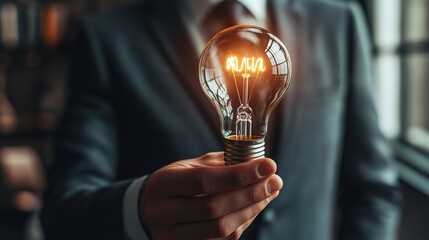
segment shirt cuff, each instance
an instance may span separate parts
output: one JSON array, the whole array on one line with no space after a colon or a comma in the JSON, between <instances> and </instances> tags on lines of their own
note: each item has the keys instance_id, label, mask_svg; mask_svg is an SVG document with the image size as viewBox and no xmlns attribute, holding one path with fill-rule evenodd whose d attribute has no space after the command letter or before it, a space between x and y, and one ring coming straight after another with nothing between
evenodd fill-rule
<instances>
[{"instance_id":1,"label":"shirt cuff","mask_svg":"<svg viewBox=\"0 0 429 240\"><path fill-rule=\"evenodd\" d=\"M125 231L126 239L131 240L149 240L149 239L141 224L138 211L138 202L140 190L143 183L147 178L148 174L132 182L125 192L123 202L123 219L124 227Z\"/></svg>"}]
</instances>

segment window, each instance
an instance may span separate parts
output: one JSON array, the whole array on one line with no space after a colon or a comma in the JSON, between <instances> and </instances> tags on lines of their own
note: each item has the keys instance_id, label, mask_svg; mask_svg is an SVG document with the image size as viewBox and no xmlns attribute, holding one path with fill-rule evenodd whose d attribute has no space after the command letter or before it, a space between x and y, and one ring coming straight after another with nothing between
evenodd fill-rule
<instances>
[{"instance_id":1,"label":"window","mask_svg":"<svg viewBox=\"0 0 429 240\"><path fill-rule=\"evenodd\" d=\"M379 112L381 129L386 136L393 139L399 139L419 149L429 152L429 1L425 0L376 0L368 2L372 11L373 32L375 47L375 68L376 84L375 88L377 99L377 105Z\"/></svg>"},{"instance_id":2,"label":"window","mask_svg":"<svg viewBox=\"0 0 429 240\"><path fill-rule=\"evenodd\" d=\"M405 138L412 144L424 149L429 150L429 1L425 0L409 0L404 4L403 37L404 41L403 45L404 65L404 85L405 91L404 107L406 118L404 119L405 131Z\"/></svg>"}]
</instances>

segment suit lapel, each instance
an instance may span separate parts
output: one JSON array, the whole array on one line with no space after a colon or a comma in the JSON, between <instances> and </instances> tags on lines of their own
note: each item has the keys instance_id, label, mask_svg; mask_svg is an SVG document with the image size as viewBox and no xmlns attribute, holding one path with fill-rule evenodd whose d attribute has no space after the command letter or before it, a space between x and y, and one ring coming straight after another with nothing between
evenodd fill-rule
<instances>
[{"instance_id":1,"label":"suit lapel","mask_svg":"<svg viewBox=\"0 0 429 240\"><path fill-rule=\"evenodd\" d=\"M219 124L219 119L214 108L204 93L199 82L199 70L198 65L201 46L195 43L195 40L192 35L193 25L187 23L187 13L185 7L178 1L170 1L167 3L161 0L156 9L156 14L152 14L147 24L155 43L157 43L161 53L169 65L168 68L172 69L178 80L183 86L205 120L208 124L213 134L220 139ZM165 4L171 4L166 8Z\"/></svg>"}]
</instances>

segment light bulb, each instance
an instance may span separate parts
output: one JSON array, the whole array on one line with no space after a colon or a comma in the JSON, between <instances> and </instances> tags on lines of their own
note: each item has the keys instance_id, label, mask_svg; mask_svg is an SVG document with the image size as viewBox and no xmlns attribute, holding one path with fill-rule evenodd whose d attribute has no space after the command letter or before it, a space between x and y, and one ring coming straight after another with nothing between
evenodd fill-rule
<instances>
[{"instance_id":1,"label":"light bulb","mask_svg":"<svg viewBox=\"0 0 429 240\"><path fill-rule=\"evenodd\" d=\"M259 158L265 157L265 137L267 133L268 123L271 112L284 96L290 83L292 67L288 51L282 42L270 32L260 27L247 25L237 25L218 32L208 43L201 54L199 65L199 78L203 90L216 109L220 120L221 131L225 142L225 153L224 158L226 166Z\"/></svg>"}]
</instances>

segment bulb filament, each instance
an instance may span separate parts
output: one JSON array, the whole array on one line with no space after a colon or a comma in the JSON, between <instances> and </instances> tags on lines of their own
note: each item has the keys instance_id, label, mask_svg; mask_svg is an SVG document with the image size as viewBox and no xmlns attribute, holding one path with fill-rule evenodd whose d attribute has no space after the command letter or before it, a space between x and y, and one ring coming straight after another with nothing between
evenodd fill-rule
<instances>
[{"instance_id":1,"label":"bulb filament","mask_svg":"<svg viewBox=\"0 0 429 240\"><path fill-rule=\"evenodd\" d=\"M238 64L238 58L234 56L227 58L226 70L232 70L233 72L242 73L246 73L249 71L253 72L253 73L257 71L265 71L265 68L263 64L263 59L260 57L256 59L254 58L256 57L244 57L241 62L241 65Z\"/></svg>"},{"instance_id":2,"label":"bulb filament","mask_svg":"<svg viewBox=\"0 0 429 240\"><path fill-rule=\"evenodd\" d=\"M227 58L226 65L226 69L232 72L234 78L240 105L237 110L236 121L236 134L240 140L250 139L252 134L252 109L249 105L249 102L252 91L260 71L261 72L265 71L265 68L263 60L261 57L256 58L254 57L245 57L241 59L241 64L236 56L231 56ZM237 72L243 79L242 84L243 91L242 92L243 96L240 96L236 76ZM249 89L249 79L253 74L255 78L253 84L252 89Z\"/></svg>"}]
</instances>

